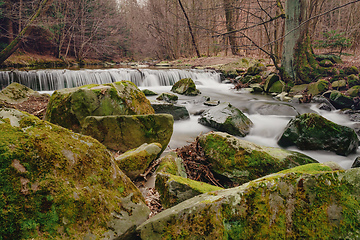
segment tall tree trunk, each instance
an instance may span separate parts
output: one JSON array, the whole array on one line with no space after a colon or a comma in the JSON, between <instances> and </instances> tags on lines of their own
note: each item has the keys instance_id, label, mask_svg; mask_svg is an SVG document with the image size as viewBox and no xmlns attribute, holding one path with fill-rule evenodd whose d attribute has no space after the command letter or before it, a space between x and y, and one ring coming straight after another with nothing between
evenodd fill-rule
<instances>
[{"instance_id":1,"label":"tall tree trunk","mask_svg":"<svg viewBox=\"0 0 360 240\"><path fill-rule=\"evenodd\" d=\"M235 33L233 32L235 29L234 25L235 26L234 7L233 5L234 1L232 0L224 0L224 6L225 12L226 24L227 32L230 34L227 34L229 42L231 49L233 55L238 55L237 44Z\"/></svg>"},{"instance_id":2,"label":"tall tree trunk","mask_svg":"<svg viewBox=\"0 0 360 240\"><path fill-rule=\"evenodd\" d=\"M186 19L190 34L192 39L192 43L195 49L197 56L198 57L200 58L201 56L199 50L198 50L194 35L192 29L189 19L185 10L181 1L182 0L178 0L179 4Z\"/></svg>"},{"instance_id":3,"label":"tall tree trunk","mask_svg":"<svg viewBox=\"0 0 360 240\"><path fill-rule=\"evenodd\" d=\"M15 52L19 45L19 44L24 36L27 34L30 28L29 28L31 25L40 14L48 2L51 2L51 0L42 0L39 5L38 8L31 17L28 22L24 28L10 44L4 49L0 52L0 64L1 64L9 57Z\"/></svg>"},{"instance_id":4,"label":"tall tree trunk","mask_svg":"<svg viewBox=\"0 0 360 240\"><path fill-rule=\"evenodd\" d=\"M286 9L285 32L286 36L284 40L282 62L282 70L281 74L283 79L287 82L292 81L297 84L308 83L314 80L316 74L318 65L313 56L310 38L308 34L308 22L305 24L301 24L309 18L308 11L310 4L309 0L286 0Z\"/></svg>"}]
</instances>

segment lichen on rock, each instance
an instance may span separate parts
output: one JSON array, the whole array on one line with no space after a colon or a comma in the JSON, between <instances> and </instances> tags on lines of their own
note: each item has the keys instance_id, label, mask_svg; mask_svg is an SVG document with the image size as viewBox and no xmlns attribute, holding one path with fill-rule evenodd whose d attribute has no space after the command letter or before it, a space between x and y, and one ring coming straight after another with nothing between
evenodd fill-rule
<instances>
[{"instance_id":1,"label":"lichen on rock","mask_svg":"<svg viewBox=\"0 0 360 240\"><path fill-rule=\"evenodd\" d=\"M116 165L112 156L102 144L90 137L78 134L25 113L12 109L0 109L0 193L1 197L0 204L2 210L0 214L0 235L5 239L22 239L26 238L39 239L59 239L67 238L82 239L90 234L98 238L109 239L115 238L134 225L138 225L147 219L149 211L140 192L130 180ZM15 119L9 120L10 114Z\"/></svg>"},{"instance_id":2,"label":"lichen on rock","mask_svg":"<svg viewBox=\"0 0 360 240\"><path fill-rule=\"evenodd\" d=\"M92 84L74 88L63 89L55 91L52 95L45 116L45 120L72 130L76 132L80 132L84 119L88 116L130 115L136 115L153 114L154 110L151 106L150 102L140 90L131 81L121 81L119 82L99 85L97 84Z\"/></svg>"}]
</instances>

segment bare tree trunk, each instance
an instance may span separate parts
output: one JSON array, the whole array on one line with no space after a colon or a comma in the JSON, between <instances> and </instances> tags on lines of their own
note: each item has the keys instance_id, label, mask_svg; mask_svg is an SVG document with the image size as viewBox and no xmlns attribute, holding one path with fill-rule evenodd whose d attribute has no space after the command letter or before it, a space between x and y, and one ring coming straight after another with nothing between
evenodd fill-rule
<instances>
[{"instance_id":1,"label":"bare tree trunk","mask_svg":"<svg viewBox=\"0 0 360 240\"><path fill-rule=\"evenodd\" d=\"M286 0L286 11L285 30L286 36L284 40L282 64L282 78L286 81L293 81L297 83L309 82L311 77L302 71L305 65L309 65L313 57L312 55L310 41L308 34L308 24L300 25L302 22L307 20L309 16L308 17L309 0ZM311 71L311 67L307 69Z\"/></svg>"},{"instance_id":2,"label":"bare tree trunk","mask_svg":"<svg viewBox=\"0 0 360 240\"><path fill-rule=\"evenodd\" d=\"M227 32L229 32L229 34L227 35L231 49L233 55L238 55L237 44L235 33L233 31L236 29L234 28L235 22L234 11L233 0L224 0L224 8L225 12L226 24Z\"/></svg>"},{"instance_id":3,"label":"bare tree trunk","mask_svg":"<svg viewBox=\"0 0 360 240\"><path fill-rule=\"evenodd\" d=\"M1 64L9 57L15 52L19 45L19 44L24 36L27 34L31 25L40 14L48 2L51 2L51 0L42 0L39 5L38 8L34 14L33 14L24 28L10 44L4 49L0 52L0 64Z\"/></svg>"},{"instance_id":4,"label":"bare tree trunk","mask_svg":"<svg viewBox=\"0 0 360 240\"><path fill-rule=\"evenodd\" d=\"M192 39L192 43L195 49L197 56L198 57L200 58L201 56L199 50L198 50L194 35L192 29L190 22L185 10L181 1L182 0L178 0L179 4L186 19L190 34Z\"/></svg>"}]
</instances>

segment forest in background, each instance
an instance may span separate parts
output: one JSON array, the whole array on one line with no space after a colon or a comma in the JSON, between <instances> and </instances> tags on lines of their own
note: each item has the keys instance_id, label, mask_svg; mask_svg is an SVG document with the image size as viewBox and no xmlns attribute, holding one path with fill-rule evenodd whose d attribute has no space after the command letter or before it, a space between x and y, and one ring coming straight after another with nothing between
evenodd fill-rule
<instances>
[{"instance_id":1,"label":"forest in background","mask_svg":"<svg viewBox=\"0 0 360 240\"><path fill-rule=\"evenodd\" d=\"M284 9L285 1L281 0L151 0L52 0L31 25L27 34L22 38L18 52L35 53L54 56L65 61L69 58L74 58L80 62L88 58L109 61L117 59L141 60L148 59L173 59L205 56L234 55L249 57L266 57L272 54L281 59L285 17ZM352 1L347 0L315 0L310 2L308 11L311 19L309 30L312 43L322 51L356 55L359 48L360 32L360 4L352 4L342 8L337 8ZM0 0L0 49L5 48L21 31L28 22L30 17L38 7L40 0Z\"/></svg>"}]
</instances>

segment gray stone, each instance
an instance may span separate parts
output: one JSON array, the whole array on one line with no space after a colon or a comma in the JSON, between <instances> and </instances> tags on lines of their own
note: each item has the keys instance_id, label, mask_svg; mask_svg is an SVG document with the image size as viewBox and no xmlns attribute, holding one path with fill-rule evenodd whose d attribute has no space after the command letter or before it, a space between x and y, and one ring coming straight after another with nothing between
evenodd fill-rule
<instances>
[{"instance_id":1,"label":"gray stone","mask_svg":"<svg viewBox=\"0 0 360 240\"><path fill-rule=\"evenodd\" d=\"M226 132L235 135L240 136L244 136L248 134L250 130L250 128L253 124L250 119L245 116L240 110L234 107L229 103L224 102L215 107L209 109L204 112L198 120L200 124L214 128L217 130Z\"/></svg>"},{"instance_id":2,"label":"gray stone","mask_svg":"<svg viewBox=\"0 0 360 240\"><path fill-rule=\"evenodd\" d=\"M170 114L173 116L174 120L189 119L190 117L190 115L188 111L185 106L162 101L151 101L151 105L155 111L155 113L159 114L161 113Z\"/></svg>"}]
</instances>

